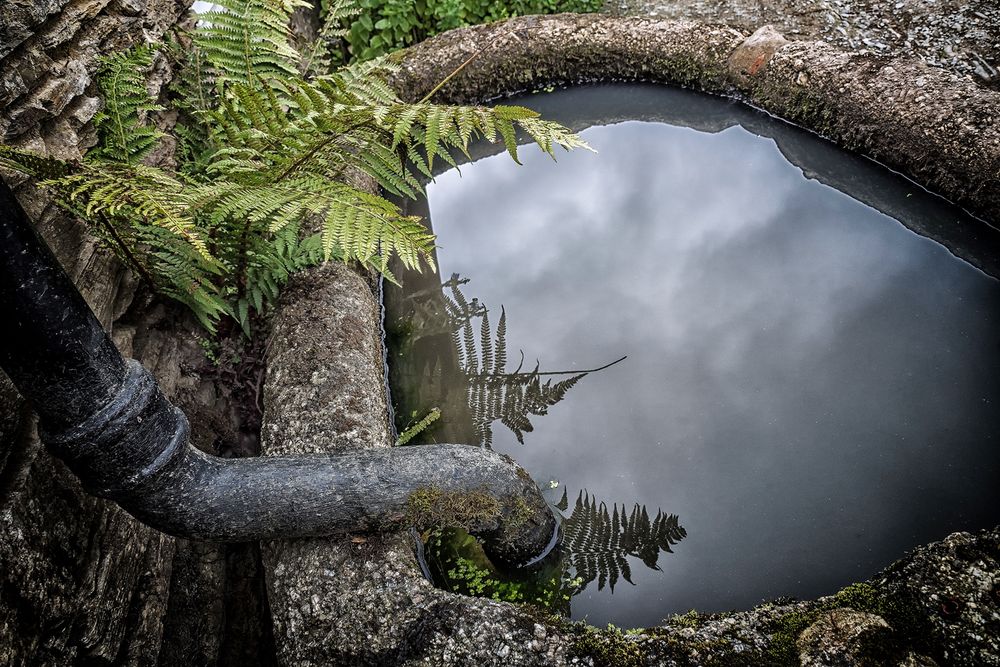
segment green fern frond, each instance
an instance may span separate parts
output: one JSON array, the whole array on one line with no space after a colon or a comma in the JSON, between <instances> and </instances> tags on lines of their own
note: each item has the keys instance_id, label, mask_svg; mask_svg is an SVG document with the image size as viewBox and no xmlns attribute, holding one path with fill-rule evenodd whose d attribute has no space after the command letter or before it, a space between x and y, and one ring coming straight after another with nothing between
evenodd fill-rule
<instances>
[{"instance_id":1,"label":"green fern frond","mask_svg":"<svg viewBox=\"0 0 1000 667\"><path fill-rule=\"evenodd\" d=\"M437 408L432 408L426 416L399 435L394 445L401 446L405 445L418 435L427 429L427 428L441 417L441 411Z\"/></svg>"},{"instance_id":2,"label":"green fern frond","mask_svg":"<svg viewBox=\"0 0 1000 667\"><path fill-rule=\"evenodd\" d=\"M104 98L104 107L94 118L100 140L99 147L89 153L89 160L100 159L136 164L152 151L164 134L146 122L148 112L164 110L151 97L146 87L146 76L156 52L152 47L143 46L103 58L97 76L98 84Z\"/></svg>"},{"instance_id":3,"label":"green fern frond","mask_svg":"<svg viewBox=\"0 0 1000 667\"><path fill-rule=\"evenodd\" d=\"M358 103L376 105L390 105L400 102L398 95L388 82L390 76L401 70L399 64L393 61L387 55L367 61L354 63L343 68L337 73L343 80L346 92Z\"/></svg>"},{"instance_id":4,"label":"green fern frond","mask_svg":"<svg viewBox=\"0 0 1000 667\"><path fill-rule=\"evenodd\" d=\"M201 47L194 43L190 35L178 33L168 44L168 51L175 74L170 86L172 104L179 114L174 130L178 140L177 153L180 171L190 177L197 178L204 174L214 151L218 149L219 131L212 125L210 113L218 104L218 91L216 85L217 72L207 60Z\"/></svg>"},{"instance_id":5,"label":"green fern frond","mask_svg":"<svg viewBox=\"0 0 1000 667\"><path fill-rule=\"evenodd\" d=\"M21 150L0 144L0 167L25 174L39 181L45 181L58 179L69 175L80 169L79 165L29 151Z\"/></svg>"},{"instance_id":6,"label":"green fern frond","mask_svg":"<svg viewBox=\"0 0 1000 667\"><path fill-rule=\"evenodd\" d=\"M207 260L211 260L206 241L196 223L187 210L185 189L182 183L161 170L141 165L124 165L116 163L105 163L98 165L87 165L72 173L56 179L46 180L40 184L54 188L71 206L83 210L86 218L93 219L104 215L151 227L160 227L183 239Z\"/></svg>"},{"instance_id":7,"label":"green fern frond","mask_svg":"<svg viewBox=\"0 0 1000 667\"><path fill-rule=\"evenodd\" d=\"M194 42L218 74L218 83L232 82L255 86L262 82L269 83L272 78L297 74L300 56L291 45L289 19L291 12L297 7L308 7L309 3L304 0L215 0L216 9L199 15L199 25L194 34Z\"/></svg>"},{"instance_id":8,"label":"green fern frond","mask_svg":"<svg viewBox=\"0 0 1000 667\"><path fill-rule=\"evenodd\" d=\"M434 236L429 233L418 218L400 215L398 207L381 197L357 190L343 183L323 180L309 174L277 183L250 185L222 182L193 188L187 201L192 208L217 221L242 220L272 234L308 219L322 220L322 249L325 260L337 255L346 260L357 260L366 264L374 262L381 267L394 254L409 268L419 269L422 261L433 267L432 255Z\"/></svg>"},{"instance_id":9,"label":"green fern frond","mask_svg":"<svg viewBox=\"0 0 1000 667\"><path fill-rule=\"evenodd\" d=\"M548 154L554 158L554 147L558 145L567 150L580 149L597 152L576 134L565 127L557 123L536 118L527 118L518 121L518 125Z\"/></svg>"},{"instance_id":10,"label":"green fern frond","mask_svg":"<svg viewBox=\"0 0 1000 667\"><path fill-rule=\"evenodd\" d=\"M399 66L386 57L325 73L329 46L344 36L343 26L356 10L356 0L340 0L331 6L321 42L305 58L294 49L289 38L289 15L306 0L216 0L216 10L200 16L193 34L179 35L167 53L179 70L169 98L179 113L177 129L179 167L175 173L140 164L163 136L146 118L159 108L147 91L145 78L156 52L147 46L105 58L97 76L106 104L96 118L100 144L82 163L68 162L0 146L0 165L31 175L54 192L62 205L88 222L125 261L162 292L188 305L208 328L227 316L248 330L252 314L264 312L292 273L327 259L356 260L393 280L388 263L395 256L410 270L433 264L434 237L416 217L406 216L388 200L344 184L357 171L372 176L386 192L411 198L421 191L436 159L454 165L453 151L465 151L476 137L510 142L520 129L551 154L555 145L570 147L584 145L571 132L522 107L462 107L403 103L386 81ZM496 392L492 380L477 390L484 409L541 410L549 396L560 396L570 385L533 382L526 375L514 382L518 390ZM505 351L500 340L482 372L496 371ZM509 418L521 432L531 427L525 418Z\"/></svg>"},{"instance_id":11,"label":"green fern frond","mask_svg":"<svg viewBox=\"0 0 1000 667\"><path fill-rule=\"evenodd\" d=\"M307 77L329 73L333 69L334 60L332 49L333 45L347 38L348 31L345 26L362 11L354 0L335 0L329 3L324 3L325 16L323 25L317 38L306 53L302 56L299 69L303 76Z\"/></svg>"},{"instance_id":12,"label":"green fern frond","mask_svg":"<svg viewBox=\"0 0 1000 667\"><path fill-rule=\"evenodd\" d=\"M233 317L234 313L223 290L218 285L216 280L222 269L216 262L208 260L186 243L160 227L141 226L136 228L137 234L136 243L148 248L147 257L150 261L150 270L156 278L156 287L162 293L184 304L192 311L203 326L214 333L218 321L224 317Z\"/></svg>"}]
</instances>

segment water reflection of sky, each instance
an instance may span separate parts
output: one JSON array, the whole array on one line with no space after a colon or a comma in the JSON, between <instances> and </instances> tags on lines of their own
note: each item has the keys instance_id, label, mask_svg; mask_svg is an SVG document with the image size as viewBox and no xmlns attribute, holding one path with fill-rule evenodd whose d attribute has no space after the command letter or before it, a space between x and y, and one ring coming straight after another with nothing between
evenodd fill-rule
<instances>
[{"instance_id":1,"label":"water reflection of sky","mask_svg":"<svg viewBox=\"0 0 1000 667\"><path fill-rule=\"evenodd\" d=\"M995 403L1000 397L1000 289L996 282L893 220L825 185L804 179L771 142L736 126L714 134L657 123L628 122L584 132L599 153L560 154L558 165L529 147L522 150L522 169L499 155L442 175L429 189L432 220L439 238L441 273L470 277L467 293L508 314L508 344L551 370L593 367L627 354L627 361L586 379L536 424L523 447L497 423L494 449L511 453L539 479L557 478L574 493L584 487L608 502L642 503L678 514L689 536L660 562L663 573L632 567L637 586L619 585L612 596L593 587L573 600L574 617L626 626L648 624L673 611L741 608L778 595L816 596L869 576L917 544L942 537L954 530L984 527L1000 520L1000 455L995 450Z\"/></svg>"}]
</instances>

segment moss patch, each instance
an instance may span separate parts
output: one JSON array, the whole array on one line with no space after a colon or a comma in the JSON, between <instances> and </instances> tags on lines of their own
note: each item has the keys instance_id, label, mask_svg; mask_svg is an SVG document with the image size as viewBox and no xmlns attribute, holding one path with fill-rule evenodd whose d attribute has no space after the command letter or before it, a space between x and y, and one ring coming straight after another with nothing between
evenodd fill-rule
<instances>
[{"instance_id":1,"label":"moss patch","mask_svg":"<svg viewBox=\"0 0 1000 667\"><path fill-rule=\"evenodd\" d=\"M923 647L926 639L926 621L918 608L901 598L888 595L877 587L869 583L858 583L849 585L842 589L831 598L832 602L827 604L827 608L849 607L858 611L876 614L884 618L896 633L897 643Z\"/></svg>"},{"instance_id":2,"label":"moss patch","mask_svg":"<svg viewBox=\"0 0 1000 667\"><path fill-rule=\"evenodd\" d=\"M817 620L821 610L812 610L805 612L792 612L781 617L777 622L775 630L771 635L771 643L766 655L767 660L765 664L776 666L791 666L799 664L797 644L797 640L804 631Z\"/></svg>"},{"instance_id":3,"label":"moss patch","mask_svg":"<svg viewBox=\"0 0 1000 667\"><path fill-rule=\"evenodd\" d=\"M692 608L684 614L678 614L673 616L668 619L668 625L697 629L703 625L705 620L701 614Z\"/></svg>"},{"instance_id":4,"label":"moss patch","mask_svg":"<svg viewBox=\"0 0 1000 667\"><path fill-rule=\"evenodd\" d=\"M570 651L570 656L581 658L589 657L593 659L595 667L640 667L645 664L644 654L640 646L635 640L630 638L618 628L609 624L606 630L601 630L588 626L583 626L582 632L574 639Z\"/></svg>"},{"instance_id":5,"label":"moss patch","mask_svg":"<svg viewBox=\"0 0 1000 667\"><path fill-rule=\"evenodd\" d=\"M515 529L525 524L535 515L535 511L527 501L522 496L516 496L512 501L512 508L508 519L507 524L510 529Z\"/></svg>"},{"instance_id":6,"label":"moss patch","mask_svg":"<svg viewBox=\"0 0 1000 667\"><path fill-rule=\"evenodd\" d=\"M406 513L407 522L422 529L438 527L455 527L471 530L481 528L497 521L501 513L501 502L485 491L445 491L436 487L422 487L411 493L407 500Z\"/></svg>"},{"instance_id":7,"label":"moss patch","mask_svg":"<svg viewBox=\"0 0 1000 667\"><path fill-rule=\"evenodd\" d=\"M760 667L770 664L756 651L738 651L730 640L722 637L702 639L686 639L670 635L665 628L653 628L622 630L611 624L605 629L599 629L582 622L570 622L563 620L555 623L557 628L571 635L570 658L591 659L596 667L629 667L651 664L669 664L687 667ZM683 617L689 620L698 617L701 624L706 616L690 612Z\"/></svg>"},{"instance_id":8,"label":"moss patch","mask_svg":"<svg viewBox=\"0 0 1000 667\"><path fill-rule=\"evenodd\" d=\"M777 621L770 636L771 644L767 654L767 664L778 666L799 664L797 642L802 632L815 622L822 613L841 608L849 608L856 611L874 614L884 618L894 630L894 636L890 643L871 647L862 658L868 658L874 664L906 646L918 644L922 626L918 611L902 601L889 596L872 584L863 582L848 585L832 596L823 599L806 611L797 611L786 614Z\"/></svg>"}]
</instances>

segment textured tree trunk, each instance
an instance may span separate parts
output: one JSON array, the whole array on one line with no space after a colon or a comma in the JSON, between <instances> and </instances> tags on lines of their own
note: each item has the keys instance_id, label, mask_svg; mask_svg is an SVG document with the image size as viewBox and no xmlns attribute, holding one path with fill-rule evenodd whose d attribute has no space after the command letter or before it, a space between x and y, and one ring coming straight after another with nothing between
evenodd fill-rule
<instances>
[{"instance_id":1,"label":"textured tree trunk","mask_svg":"<svg viewBox=\"0 0 1000 667\"><path fill-rule=\"evenodd\" d=\"M255 548L197 545L172 539L141 524L110 503L85 495L70 471L39 447L29 411L5 376L0 373L0 665L212 665L237 661L245 647L226 646L227 632L245 637L264 637L259 664L266 664L268 629L255 620L225 614L225 604L239 598L237 607L263 610L263 592L241 583L254 568ZM160 36L186 13L190 0L17 0L0 5L0 141L65 158L78 158L96 141L90 121L100 106L94 79L99 57ZM153 303L119 262L87 236L83 226L60 212L42 191L23 184L16 194L119 348L152 370L165 392L197 422L195 438L205 449L238 439L238 417L209 409L226 400L226 392L197 373L204 359L184 318L176 310ZM158 60L150 78L150 90L160 89L171 75L163 60ZM174 335L178 327L188 327L188 335Z\"/></svg>"}]
</instances>

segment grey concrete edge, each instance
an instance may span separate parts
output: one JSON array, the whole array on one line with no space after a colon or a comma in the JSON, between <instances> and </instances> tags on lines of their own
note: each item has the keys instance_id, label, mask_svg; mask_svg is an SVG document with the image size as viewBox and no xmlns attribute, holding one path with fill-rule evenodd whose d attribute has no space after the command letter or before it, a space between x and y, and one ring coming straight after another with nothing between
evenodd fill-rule
<instances>
[{"instance_id":1,"label":"grey concrete edge","mask_svg":"<svg viewBox=\"0 0 1000 667\"><path fill-rule=\"evenodd\" d=\"M1000 132L997 121L1000 96L957 76L913 62L887 62L851 56L820 42L788 42L768 28L749 36L739 30L684 21L563 15L525 18L448 32L408 50L393 83L405 98L418 99L477 50L487 49L437 94L435 101L468 103L556 84L613 80L643 80L674 84L741 99L884 163L989 220L1000 219ZM999 624L994 576L1000 569L1000 529L972 535L961 533L914 551L863 586L863 596L768 604L749 611L666 620L662 627L624 634L566 622L531 608L449 594L430 587L408 555L401 559L398 538L387 549L369 548L365 568L369 579L375 576L383 614L414 619L402 632L392 623L371 624L359 598L357 620L339 619L333 625L361 636L328 639L340 644L338 664L538 665L563 664L708 665L795 664L809 652L807 627L828 624L830 611L851 602L862 614L901 609L909 628L866 625L893 651L891 664L924 659L925 653L947 664L997 664L1000 652L996 638L967 632L968 628ZM336 415L314 410L316 378L331 361L295 353L299 340L322 341L330 321L321 311L337 307L314 302L305 315L292 302L278 317L276 339L269 357L268 384L273 395L312 394L313 400L290 399L293 409L269 405L264 428L276 441L270 452L313 451L387 445L387 414L369 425L381 434L359 438L338 430ZM292 281L306 289L317 280L336 280L336 290L367 292L369 283L326 273L322 268ZM361 385L340 384L323 388L353 401L385 403L369 379ZM358 340L369 339L381 329L376 310L367 306ZM958 609L942 621L942 599L959 601ZM308 433L284 435L285 427L309 424ZM358 643L372 648L365 654L348 648ZM337 340L334 346L344 351L350 341ZM300 388L288 386L289 378L300 378ZM308 623L332 623L315 617L302 619Z\"/></svg>"}]
</instances>

